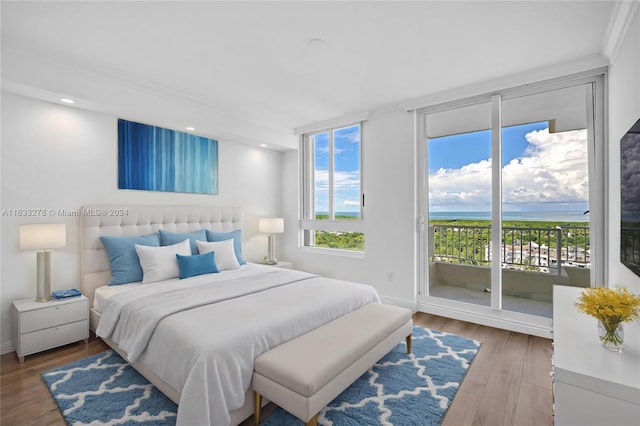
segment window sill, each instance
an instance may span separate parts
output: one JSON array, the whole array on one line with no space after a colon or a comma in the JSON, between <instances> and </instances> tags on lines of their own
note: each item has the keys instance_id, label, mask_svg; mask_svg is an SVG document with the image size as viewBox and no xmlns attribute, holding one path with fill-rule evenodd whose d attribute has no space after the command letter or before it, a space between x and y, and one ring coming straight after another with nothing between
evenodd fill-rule
<instances>
[{"instance_id":1,"label":"window sill","mask_svg":"<svg viewBox=\"0 0 640 426\"><path fill-rule=\"evenodd\" d=\"M358 251L338 249L321 247L315 247L303 246L305 247L300 247L300 251L304 253L308 253L328 255L338 256L345 257L358 258L365 259L365 251Z\"/></svg>"}]
</instances>

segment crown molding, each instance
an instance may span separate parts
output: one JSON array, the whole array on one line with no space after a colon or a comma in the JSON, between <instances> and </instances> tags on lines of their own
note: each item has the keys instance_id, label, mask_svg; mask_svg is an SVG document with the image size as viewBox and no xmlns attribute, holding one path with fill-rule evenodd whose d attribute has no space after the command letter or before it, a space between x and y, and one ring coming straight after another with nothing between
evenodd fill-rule
<instances>
[{"instance_id":1,"label":"crown molding","mask_svg":"<svg viewBox=\"0 0 640 426\"><path fill-rule=\"evenodd\" d=\"M24 45L9 38L3 41L3 81L10 81L35 88L42 88L53 92L57 90L39 82L23 81L21 75L7 77L5 70L6 64L27 70L31 68L40 70L38 76L51 75L71 75L80 80L92 81L103 86L110 86L115 90L124 90L133 92L139 95L161 99L165 101L206 112L209 116L217 117L225 121L241 121L263 129L268 132L273 132L286 135L293 135L293 129L258 120L254 117L248 117L244 111L233 111L214 104L203 98L172 90L168 87L141 80L112 70L107 70L85 62L79 64L76 58L57 56L53 57L51 52L32 46ZM91 98L87 95L83 96L75 93L68 93L69 96ZM42 83L48 83L47 78L42 78ZM93 100L96 104L101 101Z\"/></svg>"},{"instance_id":2,"label":"crown molding","mask_svg":"<svg viewBox=\"0 0 640 426\"><path fill-rule=\"evenodd\" d=\"M231 115L229 111L192 96L185 95L151 83L147 81L142 81L114 71L108 71L104 68L98 67L87 62L83 62L82 66L78 65L76 58L64 57L59 55L54 58L50 52L37 47L18 42L8 38L3 42L3 56L7 56L9 61L16 61L29 62L40 65L44 69L52 67L64 70L68 73L74 73L91 79L98 80L123 88L167 99L176 102L200 108L219 115Z\"/></svg>"},{"instance_id":3,"label":"crown molding","mask_svg":"<svg viewBox=\"0 0 640 426\"><path fill-rule=\"evenodd\" d=\"M613 10L603 45L603 55L608 58L610 63L614 62L627 33L633 19L640 6L640 1L636 0L630 1L617 1Z\"/></svg>"},{"instance_id":4,"label":"crown molding","mask_svg":"<svg viewBox=\"0 0 640 426\"><path fill-rule=\"evenodd\" d=\"M524 72L496 78L457 88L412 99L399 103L399 106L407 112L421 108L472 97L479 96L533 83L598 70L605 71L609 64L608 60L601 55L597 54Z\"/></svg>"},{"instance_id":5,"label":"crown molding","mask_svg":"<svg viewBox=\"0 0 640 426\"><path fill-rule=\"evenodd\" d=\"M2 79L1 84L1 93L15 95L58 105L63 108L76 109L109 115L116 118L120 118L184 132L186 130L178 125L171 125L165 121L156 119L147 115L125 112L109 105L57 92L34 87ZM257 147L266 143L268 147L260 149L267 149L275 151L287 151L297 149L297 138L287 133L290 139L285 141L281 134L258 133L263 137L256 137L256 132L241 134L228 125L224 129L218 128L213 132L199 130L194 134L222 141ZM62 104L56 100L63 97L72 97L75 101L74 105Z\"/></svg>"}]
</instances>

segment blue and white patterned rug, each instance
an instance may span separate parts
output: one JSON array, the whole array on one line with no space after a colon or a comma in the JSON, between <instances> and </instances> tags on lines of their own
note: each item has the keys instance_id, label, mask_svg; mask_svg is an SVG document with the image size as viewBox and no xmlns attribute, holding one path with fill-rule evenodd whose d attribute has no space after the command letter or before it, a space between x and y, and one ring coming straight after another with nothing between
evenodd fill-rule
<instances>
[{"instance_id":1,"label":"blue and white patterned rug","mask_svg":"<svg viewBox=\"0 0 640 426\"><path fill-rule=\"evenodd\" d=\"M436 425L440 423L480 346L480 342L450 334L414 326L413 334L412 355L406 354L406 344L402 342L321 412L318 424L339 426L384 425ZM69 425L100 424L135 425L175 425L177 406L154 387L115 353L108 351L50 371L42 375ZM304 423L279 408L263 421L262 426L298 426Z\"/></svg>"},{"instance_id":2,"label":"blue and white patterned rug","mask_svg":"<svg viewBox=\"0 0 640 426\"><path fill-rule=\"evenodd\" d=\"M62 367L54 369L42 374L42 378L48 386L68 425L146 425L151 426L176 425L177 405L151 384L116 353L110 350L105 352L82 359Z\"/></svg>"},{"instance_id":3,"label":"blue and white patterned rug","mask_svg":"<svg viewBox=\"0 0 640 426\"><path fill-rule=\"evenodd\" d=\"M406 354L406 344L402 342L327 406L318 416L318 424L342 426L382 425L408 426L421 425L439 425L443 418L480 346L480 342L455 335L415 326L413 331L412 354ZM262 422L260 426L297 426L305 424L279 407Z\"/></svg>"}]
</instances>

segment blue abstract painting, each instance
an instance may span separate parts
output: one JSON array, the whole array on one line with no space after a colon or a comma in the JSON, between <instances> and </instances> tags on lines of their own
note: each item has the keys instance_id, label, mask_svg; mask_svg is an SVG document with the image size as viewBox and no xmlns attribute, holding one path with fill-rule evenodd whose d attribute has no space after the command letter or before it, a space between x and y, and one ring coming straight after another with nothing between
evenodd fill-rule
<instances>
[{"instance_id":1,"label":"blue abstract painting","mask_svg":"<svg viewBox=\"0 0 640 426\"><path fill-rule=\"evenodd\" d=\"M119 119L118 124L118 188L157 191L214 194L218 194L218 142L212 139L172 130Z\"/></svg>"}]
</instances>

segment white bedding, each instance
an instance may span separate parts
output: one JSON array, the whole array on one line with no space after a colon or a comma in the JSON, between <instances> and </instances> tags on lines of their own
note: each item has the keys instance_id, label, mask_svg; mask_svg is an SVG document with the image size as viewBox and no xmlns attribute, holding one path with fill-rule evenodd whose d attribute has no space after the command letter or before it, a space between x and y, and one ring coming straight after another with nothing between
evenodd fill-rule
<instances>
[{"instance_id":1,"label":"white bedding","mask_svg":"<svg viewBox=\"0 0 640 426\"><path fill-rule=\"evenodd\" d=\"M110 298L119 293L133 290L142 286L141 281L136 283L132 283L120 285L110 286L107 285L97 288L94 294L93 308L100 313L103 312L105 304Z\"/></svg>"},{"instance_id":2,"label":"white bedding","mask_svg":"<svg viewBox=\"0 0 640 426\"><path fill-rule=\"evenodd\" d=\"M132 285L126 290L117 291L100 302L102 314L97 334L102 337L108 337L126 351L129 357L143 363L182 395L178 411L178 425L228 425L230 420L228 412L241 407L252 376L254 358L267 350L369 303L380 301L374 287L323 278L297 271L248 264L239 270L220 274L210 274L183 280L172 280L152 284ZM181 306L189 307L203 303L205 299L217 302L190 309L182 310Z\"/></svg>"}]
</instances>

